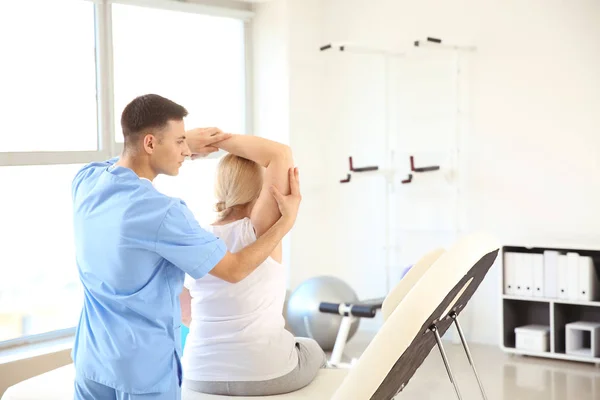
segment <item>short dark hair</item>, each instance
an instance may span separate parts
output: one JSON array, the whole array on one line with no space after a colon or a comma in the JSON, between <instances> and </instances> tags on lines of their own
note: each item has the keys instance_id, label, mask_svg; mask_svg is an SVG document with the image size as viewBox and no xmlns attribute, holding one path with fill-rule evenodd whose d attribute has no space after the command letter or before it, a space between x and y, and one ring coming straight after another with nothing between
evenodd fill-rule
<instances>
[{"instance_id":1,"label":"short dark hair","mask_svg":"<svg viewBox=\"0 0 600 400\"><path fill-rule=\"evenodd\" d=\"M155 94L147 94L138 97L131 101L125 108L122 113L121 120L121 125L124 137L125 147L133 147L142 132L150 128L163 129L172 120L181 120L188 115L188 111L182 106L170 100Z\"/></svg>"}]
</instances>

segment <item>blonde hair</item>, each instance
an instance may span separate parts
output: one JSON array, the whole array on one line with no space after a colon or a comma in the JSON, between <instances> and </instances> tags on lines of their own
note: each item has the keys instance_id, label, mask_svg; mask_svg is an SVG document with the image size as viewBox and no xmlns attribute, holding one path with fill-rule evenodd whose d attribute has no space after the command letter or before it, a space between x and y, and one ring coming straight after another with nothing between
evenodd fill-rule
<instances>
[{"instance_id":1,"label":"blonde hair","mask_svg":"<svg viewBox=\"0 0 600 400\"><path fill-rule=\"evenodd\" d=\"M214 209L219 213L218 219L221 220L227 217L231 212L234 207L245 206L259 198L262 186L262 170L261 166L250 160L232 154L228 154L220 160L217 169L215 187L215 195L217 202Z\"/></svg>"}]
</instances>

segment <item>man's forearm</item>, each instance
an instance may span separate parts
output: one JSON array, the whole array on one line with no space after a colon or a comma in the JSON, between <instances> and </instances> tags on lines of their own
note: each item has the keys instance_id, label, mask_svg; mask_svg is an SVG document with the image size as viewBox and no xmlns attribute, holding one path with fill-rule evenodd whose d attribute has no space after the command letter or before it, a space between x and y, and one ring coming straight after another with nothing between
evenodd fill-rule
<instances>
[{"instance_id":1,"label":"man's forearm","mask_svg":"<svg viewBox=\"0 0 600 400\"><path fill-rule=\"evenodd\" d=\"M261 264L266 260L287 233L291 230L290 222L282 217L268 230L252 244L246 247L233 255L237 258L237 269L236 274L239 274L239 280L243 279L255 270Z\"/></svg>"}]
</instances>

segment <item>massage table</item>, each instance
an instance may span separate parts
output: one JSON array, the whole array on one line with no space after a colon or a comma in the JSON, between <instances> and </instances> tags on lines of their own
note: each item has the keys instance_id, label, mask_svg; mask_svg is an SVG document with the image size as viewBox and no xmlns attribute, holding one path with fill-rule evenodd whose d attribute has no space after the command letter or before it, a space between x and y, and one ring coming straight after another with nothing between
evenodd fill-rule
<instances>
[{"instance_id":1,"label":"massage table","mask_svg":"<svg viewBox=\"0 0 600 400\"><path fill-rule=\"evenodd\" d=\"M194 392L182 386L182 400L390 400L402 391L433 348L437 345L456 396L460 400L461 394L445 353L441 338L451 325L455 325L480 388L482 396L486 400L486 395L458 321L458 317L481 283L497 257L500 245L491 237L483 234L474 234L463 237L445 252L431 253L423 257L431 259L420 264L409 281L402 280L388 295L382 307L385 321L376 335L353 367L349 369L322 369L312 383L303 389L288 394L260 397L236 397L211 395ZM73 399L74 370L72 364L19 383L9 388L1 400L43 400Z\"/></svg>"}]
</instances>

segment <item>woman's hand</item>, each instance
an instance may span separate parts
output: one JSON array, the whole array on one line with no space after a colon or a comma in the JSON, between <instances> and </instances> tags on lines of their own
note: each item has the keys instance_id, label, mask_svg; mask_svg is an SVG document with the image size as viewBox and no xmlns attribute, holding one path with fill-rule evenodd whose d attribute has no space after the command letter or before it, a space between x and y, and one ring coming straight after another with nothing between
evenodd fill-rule
<instances>
[{"instance_id":1,"label":"woman's hand","mask_svg":"<svg viewBox=\"0 0 600 400\"><path fill-rule=\"evenodd\" d=\"M298 168L290 168L289 173L290 195L284 196L275 186L271 186L270 190L276 201L283 219L290 224L290 229L294 225L301 201L301 196L299 182L299 175Z\"/></svg>"},{"instance_id":2,"label":"woman's hand","mask_svg":"<svg viewBox=\"0 0 600 400\"><path fill-rule=\"evenodd\" d=\"M231 134L223 133L219 128L196 128L186 132L186 140L192 154L192 159L206 156L211 153L218 151L219 149L216 144L231 137Z\"/></svg>"}]
</instances>

